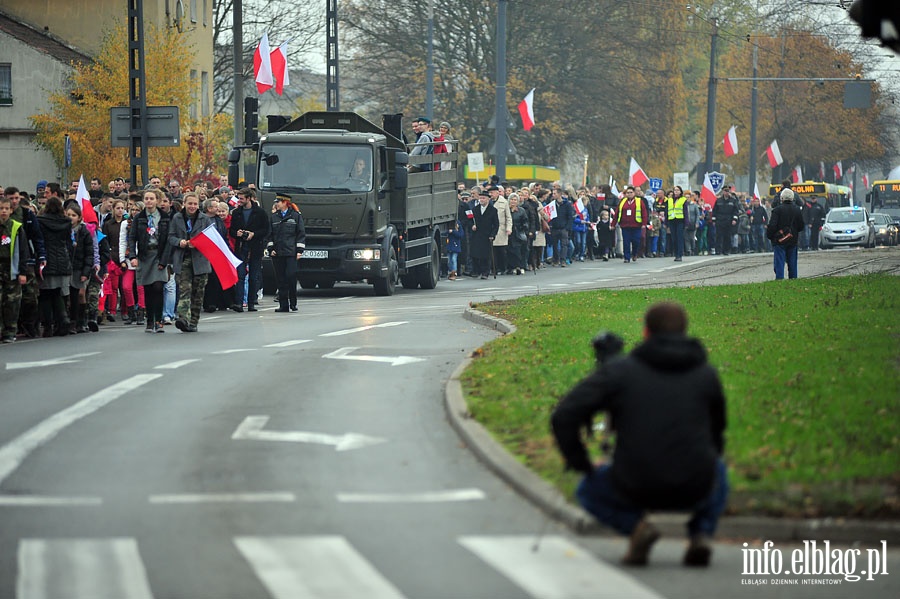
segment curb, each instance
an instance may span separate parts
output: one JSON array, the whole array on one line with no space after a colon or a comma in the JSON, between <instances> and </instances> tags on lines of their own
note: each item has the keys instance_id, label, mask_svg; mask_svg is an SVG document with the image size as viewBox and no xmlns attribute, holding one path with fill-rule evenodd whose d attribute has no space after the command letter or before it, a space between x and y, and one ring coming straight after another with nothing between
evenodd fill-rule
<instances>
[{"instance_id":1,"label":"curb","mask_svg":"<svg viewBox=\"0 0 900 599\"><path fill-rule=\"evenodd\" d=\"M566 525L578 534L615 534L610 530L602 526L584 510L568 501L556 488L521 463L498 442L491 435L481 424L472 418L462 392L460 377L473 360L467 357L452 373L445 387L445 409L451 425L475 455L490 469L520 494L550 517ZM883 541L892 544L900 544L900 522L857 520L840 518L800 519L753 516L723 516L719 522L717 536L728 538L761 539L782 542L799 542L805 540L874 544ZM517 328L511 323L467 306L462 318L508 335ZM685 514L653 514L652 519L665 536L684 537Z\"/></svg>"}]
</instances>

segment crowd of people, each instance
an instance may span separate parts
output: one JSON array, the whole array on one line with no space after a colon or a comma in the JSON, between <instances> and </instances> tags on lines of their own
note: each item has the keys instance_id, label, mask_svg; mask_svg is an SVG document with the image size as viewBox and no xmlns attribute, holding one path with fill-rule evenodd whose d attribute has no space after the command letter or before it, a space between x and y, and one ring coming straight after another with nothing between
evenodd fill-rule
<instances>
[{"instance_id":1,"label":"crowd of people","mask_svg":"<svg viewBox=\"0 0 900 599\"><path fill-rule=\"evenodd\" d=\"M305 247L305 231L301 215L289 196L279 196L270 215L260 207L252 186L235 191L227 186L227 177L221 175L219 188L200 182L187 190L175 179L164 187L159 177L150 177L149 184L140 190L120 178L110 181L105 191L99 178L90 181L90 211L77 197L78 180L65 189L55 182L38 181L34 195L12 186L5 187L0 201L0 308L2 315L1 342L10 344L20 338L50 337L97 331L109 321L144 326L147 333L163 333L169 324L186 333L197 332L201 311L212 312L222 309L255 311L261 297L262 259L265 250L272 256L279 282L296 276L297 262ZM237 284L224 289L208 259L191 241L210 227L228 244L231 251L242 260ZM296 290L291 294L289 284L280 284L279 312L297 311Z\"/></svg>"},{"instance_id":2,"label":"crowd of people","mask_svg":"<svg viewBox=\"0 0 900 599\"><path fill-rule=\"evenodd\" d=\"M618 194L608 185L575 188L555 181L546 188L540 181L516 187L495 178L468 189L463 183L458 186L459 206L457 220L447 238L448 278L454 280L465 275L483 278L499 275L520 274L551 266L564 268L579 262L616 259L631 263L639 259L670 257L679 262L686 256L773 252L773 246L767 227L778 198L760 200L736 193L730 185L724 186L713 205L702 201L699 191L685 191L679 186L654 192L630 185ZM796 242L801 249L817 249L819 228L824 220L825 208L812 197L800 208L805 224ZM789 190L792 182L784 181L782 186Z\"/></svg>"}]
</instances>

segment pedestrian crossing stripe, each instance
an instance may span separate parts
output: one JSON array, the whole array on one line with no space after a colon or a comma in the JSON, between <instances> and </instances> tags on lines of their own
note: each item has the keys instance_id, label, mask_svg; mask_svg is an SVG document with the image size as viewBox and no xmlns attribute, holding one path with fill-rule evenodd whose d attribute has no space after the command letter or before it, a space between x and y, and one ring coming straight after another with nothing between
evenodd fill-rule
<instances>
[{"instance_id":1,"label":"pedestrian crossing stripe","mask_svg":"<svg viewBox=\"0 0 900 599\"><path fill-rule=\"evenodd\" d=\"M329 599L349 597L372 599L405 599L403 593L344 537L336 535L240 536L233 539L234 545L273 599ZM106 538L42 539L28 538L19 540L16 599L154 599L135 538ZM546 536L536 545L534 536L511 535L507 536L460 536L457 543L534 599L600 599L626 596L637 599L661 599L658 594L620 570L605 563L563 536Z\"/></svg>"}]
</instances>

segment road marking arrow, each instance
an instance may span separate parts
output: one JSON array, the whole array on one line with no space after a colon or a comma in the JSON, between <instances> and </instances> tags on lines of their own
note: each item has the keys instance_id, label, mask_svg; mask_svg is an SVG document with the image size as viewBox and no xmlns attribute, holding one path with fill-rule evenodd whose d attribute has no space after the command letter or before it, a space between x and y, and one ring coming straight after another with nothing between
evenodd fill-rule
<instances>
[{"instance_id":1,"label":"road marking arrow","mask_svg":"<svg viewBox=\"0 0 900 599\"><path fill-rule=\"evenodd\" d=\"M425 358L421 358L409 356L372 356L360 355L352 356L347 354L361 348L355 347L345 347L324 355L323 358L364 361L388 363L393 366L402 365L425 361Z\"/></svg>"},{"instance_id":2,"label":"road marking arrow","mask_svg":"<svg viewBox=\"0 0 900 599\"><path fill-rule=\"evenodd\" d=\"M390 322L372 325L368 325L351 329L341 330L323 334L318 335L324 337L340 336L360 332L376 328L385 328L408 324L407 320L406 321Z\"/></svg>"},{"instance_id":3,"label":"road marking arrow","mask_svg":"<svg viewBox=\"0 0 900 599\"><path fill-rule=\"evenodd\" d=\"M269 431L263 430L269 420L269 416L248 416L237 428L233 434L231 439L242 440L254 440L307 443L314 443L335 446L335 451L343 451L361 448L386 442L388 440L355 433L346 433L342 435L332 435L321 433L298 431Z\"/></svg>"},{"instance_id":4,"label":"road marking arrow","mask_svg":"<svg viewBox=\"0 0 900 599\"><path fill-rule=\"evenodd\" d=\"M100 352L91 352L89 353L83 353L40 361L11 363L7 363L6 368L8 370L32 368L79 362L81 358L87 357L99 354Z\"/></svg>"}]
</instances>

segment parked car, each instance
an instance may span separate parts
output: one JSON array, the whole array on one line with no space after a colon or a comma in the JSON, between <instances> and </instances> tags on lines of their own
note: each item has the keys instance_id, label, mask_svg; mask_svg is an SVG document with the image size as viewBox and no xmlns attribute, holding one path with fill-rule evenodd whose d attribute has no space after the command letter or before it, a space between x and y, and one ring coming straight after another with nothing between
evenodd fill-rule
<instances>
[{"instance_id":1,"label":"parked car","mask_svg":"<svg viewBox=\"0 0 900 599\"><path fill-rule=\"evenodd\" d=\"M824 249L840 246L848 246L875 247L875 227L867 209L857 206L832 208L828 213L821 231L820 240L820 246Z\"/></svg>"},{"instance_id":2,"label":"parked car","mask_svg":"<svg viewBox=\"0 0 900 599\"><path fill-rule=\"evenodd\" d=\"M876 239L876 243L881 245L894 246L900 242L900 229L891 216L887 214L879 213L873 213L872 216L874 223Z\"/></svg>"}]
</instances>

